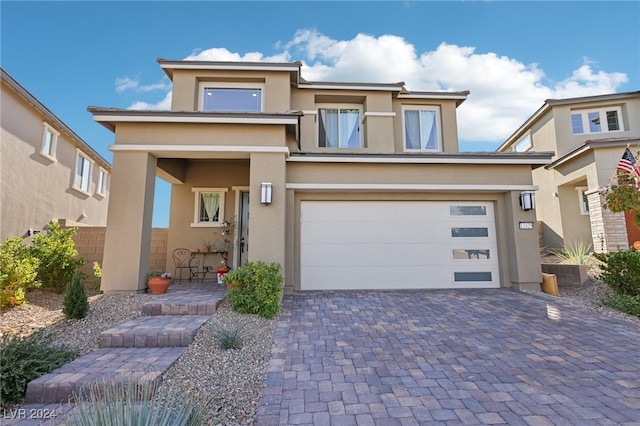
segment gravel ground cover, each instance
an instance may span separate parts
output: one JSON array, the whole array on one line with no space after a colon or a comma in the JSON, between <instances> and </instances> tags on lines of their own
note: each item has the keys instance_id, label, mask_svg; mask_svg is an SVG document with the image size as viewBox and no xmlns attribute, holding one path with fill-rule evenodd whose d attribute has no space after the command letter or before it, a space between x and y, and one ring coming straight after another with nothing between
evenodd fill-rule
<instances>
[{"instance_id":1,"label":"gravel ground cover","mask_svg":"<svg viewBox=\"0 0 640 426\"><path fill-rule=\"evenodd\" d=\"M266 368L271 356L271 347L278 318L267 320L254 315L242 315L234 312L226 300L219 305L217 313L198 331L194 342L167 373L160 390L176 395L190 395L202 403L206 403L212 425L251 425L255 415ZM35 291L27 294L28 304L0 313L0 333L27 335L43 327L57 334L56 343L70 347L83 354L98 348L98 337L100 332L141 315L141 306L154 296L146 294L114 295L90 295L90 309L86 318L78 320L67 320L61 312L63 295ZM580 306L612 316L640 324L640 319L600 305L597 301L607 289L606 285L592 278L581 287L560 289L560 298L539 292L535 294L576 306ZM245 332L244 343L240 349L224 350L219 347L214 337L214 331L220 327L230 326L239 322L243 324Z\"/></svg>"}]
</instances>

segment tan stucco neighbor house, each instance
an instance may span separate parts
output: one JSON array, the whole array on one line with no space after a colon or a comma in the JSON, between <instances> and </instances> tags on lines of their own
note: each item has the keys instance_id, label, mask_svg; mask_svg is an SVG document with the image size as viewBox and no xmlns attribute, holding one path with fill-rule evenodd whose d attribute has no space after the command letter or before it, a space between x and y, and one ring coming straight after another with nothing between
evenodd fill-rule
<instances>
[{"instance_id":1,"label":"tan stucco neighbor house","mask_svg":"<svg viewBox=\"0 0 640 426\"><path fill-rule=\"evenodd\" d=\"M1 92L0 100L0 241L13 237L21 237L28 240L35 233L43 231L49 222L64 219L66 224L105 226L107 218L111 165L51 111L7 72L0 67Z\"/></svg>"},{"instance_id":2,"label":"tan stucco neighbor house","mask_svg":"<svg viewBox=\"0 0 640 426\"><path fill-rule=\"evenodd\" d=\"M616 181L616 168L627 146L635 156L640 148L640 91L565 99L549 99L529 118L497 149L501 152L518 152L551 151L555 153L551 162L545 166L533 170L533 183L540 188L536 195L536 206L537 216L542 225L542 245L549 249L560 249L564 246L589 243L596 252L610 252L628 248L635 241L640 240L640 234L629 217L622 213L615 214L603 207L604 202L599 190Z\"/></svg>"},{"instance_id":3,"label":"tan stucco neighbor house","mask_svg":"<svg viewBox=\"0 0 640 426\"><path fill-rule=\"evenodd\" d=\"M171 111L142 111L89 107L96 121L115 133L112 184L101 287L105 292L142 291L146 286L155 177L160 176L172 184L168 253L181 246L193 250L205 239L220 233L224 220L236 219L230 263L235 267L247 261L280 262L285 276L285 291L337 289L387 289L500 287L539 288L541 273L535 211L522 209L520 196L536 190L530 170L548 164L552 153L459 153L456 110L470 92L409 92L403 83L382 84L307 81L301 77L301 63L266 63L157 60L173 84Z\"/></svg>"}]
</instances>

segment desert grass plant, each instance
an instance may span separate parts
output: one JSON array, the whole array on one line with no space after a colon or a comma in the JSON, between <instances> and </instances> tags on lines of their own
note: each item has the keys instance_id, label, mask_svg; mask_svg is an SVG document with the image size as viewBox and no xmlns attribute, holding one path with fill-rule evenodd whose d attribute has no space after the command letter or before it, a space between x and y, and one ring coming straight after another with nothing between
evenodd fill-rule
<instances>
[{"instance_id":1,"label":"desert grass plant","mask_svg":"<svg viewBox=\"0 0 640 426\"><path fill-rule=\"evenodd\" d=\"M27 385L31 381L63 365L77 357L77 353L65 347L56 347L51 344L55 337L41 330L26 337L10 336L3 336L0 342L0 406L7 408L20 402L24 397Z\"/></svg>"},{"instance_id":2,"label":"desert grass plant","mask_svg":"<svg viewBox=\"0 0 640 426\"><path fill-rule=\"evenodd\" d=\"M75 319L84 318L89 310L89 305L87 296L82 282L80 273L76 273L68 285L66 291L63 301L63 306L62 313L68 318Z\"/></svg>"},{"instance_id":3,"label":"desert grass plant","mask_svg":"<svg viewBox=\"0 0 640 426\"><path fill-rule=\"evenodd\" d=\"M560 251L554 251L553 253L561 263L570 264L584 265L588 267L592 267L596 265L596 261L592 254L592 248L591 244L579 241L575 242L566 242Z\"/></svg>"},{"instance_id":4,"label":"desert grass plant","mask_svg":"<svg viewBox=\"0 0 640 426\"><path fill-rule=\"evenodd\" d=\"M248 334L246 325L241 319L236 319L224 324L217 322L214 323L213 332L213 336L215 340L220 346L221 348L226 350L233 349L240 349L242 346Z\"/></svg>"},{"instance_id":5,"label":"desert grass plant","mask_svg":"<svg viewBox=\"0 0 640 426\"><path fill-rule=\"evenodd\" d=\"M140 383L124 382L114 380L95 383L74 396L74 407L65 418L65 425L82 426L200 426L206 424L206 405L198 401L195 396L184 395L164 395L158 392L158 384L153 381L145 381Z\"/></svg>"}]
</instances>

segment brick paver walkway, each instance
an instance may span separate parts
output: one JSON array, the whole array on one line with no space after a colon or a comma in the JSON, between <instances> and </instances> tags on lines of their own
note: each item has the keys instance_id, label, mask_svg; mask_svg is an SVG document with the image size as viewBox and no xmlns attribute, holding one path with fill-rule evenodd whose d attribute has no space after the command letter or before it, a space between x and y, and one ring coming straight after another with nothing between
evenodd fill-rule
<instances>
[{"instance_id":1,"label":"brick paver walkway","mask_svg":"<svg viewBox=\"0 0 640 426\"><path fill-rule=\"evenodd\" d=\"M557 299L504 289L470 290L307 292L286 296L273 348L273 357L267 369L266 387L262 392L255 425L394 425L437 424L582 425L640 425L640 327L635 323L616 319L588 310L571 306Z\"/></svg>"}]
</instances>

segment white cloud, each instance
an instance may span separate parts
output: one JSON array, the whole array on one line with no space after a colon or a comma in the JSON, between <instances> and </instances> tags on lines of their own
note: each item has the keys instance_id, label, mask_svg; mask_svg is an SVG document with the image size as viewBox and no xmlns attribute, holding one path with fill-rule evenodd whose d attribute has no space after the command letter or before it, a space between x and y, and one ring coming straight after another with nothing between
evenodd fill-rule
<instances>
[{"instance_id":1,"label":"white cloud","mask_svg":"<svg viewBox=\"0 0 640 426\"><path fill-rule=\"evenodd\" d=\"M132 104L128 109L135 110L171 110L171 103L172 93L170 90L162 100L156 103L149 103L141 101L138 101Z\"/></svg>"},{"instance_id":2,"label":"white cloud","mask_svg":"<svg viewBox=\"0 0 640 426\"><path fill-rule=\"evenodd\" d=\"M576 97L614 92L628 78L625 74L594 69L594 64L586 57L579 68L571 71L566 79L551 83L537 63L525 64L516 59L490 52L477 52L475 47L442 43L432 51L417 53L414 46L402 37L391 35L374 36L360 33L350 40L335 40L312 29L298 30L290 42L277 44L276 48L282 50L278 55L266 56L259 52L235 53L221 47L192 52L185 60L238 61L257 62L261 61L284 62L299 60L303 63L302 78L313 81L377 82L390 83L404 81L410 91L471 91L470 95L458 110L459 139L470 142L492 142L497 146L543 104L546 99ZM134 105L143 109L168 109L170 101L169 95L157 104L138 102ZM139 89L137 80L122 79L117 87Z\"/></svg>"},{"instance_id":3,"label":"white cloud","mask_svg":"<svg viewBox=\"0 0 640 426\"><path fill-rule=\"evenodd\" d=\"M139 77L132 78L130 77L124 77L115 79L116 92L122 92L128 90L134 90L138 92L149 92L157 90L167 90L172 86L167 78L163 78L160 82L153 84L145 85L141 85Z\"/></svg>"}]
</instances>

